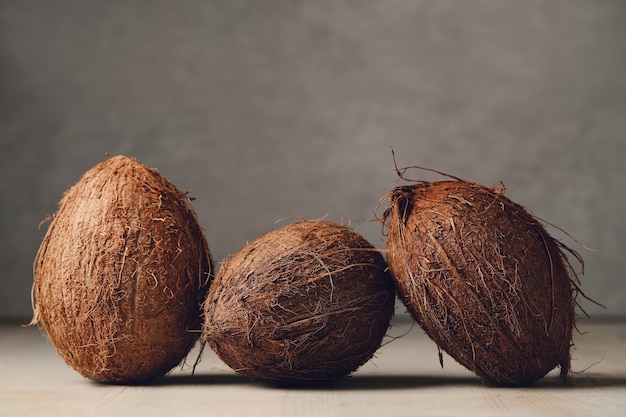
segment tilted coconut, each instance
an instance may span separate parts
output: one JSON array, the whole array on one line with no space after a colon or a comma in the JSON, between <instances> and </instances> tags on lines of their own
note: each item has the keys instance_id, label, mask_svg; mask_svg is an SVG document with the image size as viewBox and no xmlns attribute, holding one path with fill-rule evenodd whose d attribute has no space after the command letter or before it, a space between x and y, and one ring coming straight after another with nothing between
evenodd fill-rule
<instances>
[{"instance_id":1,"label":"tilted coconut","mask_svg":"<svg viewBox=\"0 0 626 417\"><path fill-rule=\"evenodd\" d=\"M295 384L336 379L351 373L372 357L380 345L388 327L394 310L395 289L382 254L360 235L345 226L325 221L302 221L269 232L244 246L222 265L211 287L205 305L205 337L211 347L224 362L236 371L254 380L280 384Z\"/></svg>"},{"instance_id":2,"label":"tilted coconut","mask_svg":"<svg viewBox=\"0 0 626 417\"><path fill-rule=\"evenodd\" d=\"M578 292L577 279L564 252L568 251L582 263L580 256L551 237L537 219L504 195L503 189L484 187L475 183L460 180L454 181L422 182L393 189L388 196L390 204L383 216L387 231L387 260L400 297L414 318L441 349L489 383L504 386L521 386L533 383L559 365L562 380L567 380L570 369L570 352L575 315L575 299Z\"/></svg>"},{"instance_id":3,"label":"tilted coconut","mask_svg":"<svg viewBox=\"0 0 626 417\"><path fill-rule=\"evenodd\" d=\"M188 197L169 182L156 170L146 167L133 158L117 156L108 159L85 173L81 180L65 193L35 259L33 292L36 299L32 324L40 325L62 358L83 376L106 383L140 383L166 373L183 360L199 336L201 328L201 304L206 294L212 262L205 238Z\"/></svg>"}]
</instances>

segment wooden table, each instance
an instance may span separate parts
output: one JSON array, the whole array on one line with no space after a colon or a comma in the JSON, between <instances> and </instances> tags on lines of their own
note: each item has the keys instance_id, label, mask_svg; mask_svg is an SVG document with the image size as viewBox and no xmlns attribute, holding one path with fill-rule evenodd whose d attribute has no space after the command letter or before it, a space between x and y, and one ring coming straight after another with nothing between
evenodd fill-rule
<instances>
[{"instance_id":1,"label":"wooden table","mask_svg":"<svg viewBox=\"0 0 626 417\"><path fill-rule=\"evenodd\" d=\"M472 374L444 354L444 369L439 365L437 348L416 324L411 329L411 321L402 317L395 320L389 334L402 337L392 340L381 348L375 358L350 377L323 388L294 389L276 388L251 382L231 371L207 348L193 378L189 367L178 369L150 386L117 386L97 384L83 378L64 363L37 329L10 325L0 325L0 417L50 416L151 416L198 416L207 417L230 416L336 416L375 417L428 416L510 416L555 417L626 416L626 321L603 322L581 321L574 340L573 365L576 387L561 386L554 371L530 388L497 388L485 386ZM190 354L195 358L197 349Z\"/></svg>"}]
</instances>

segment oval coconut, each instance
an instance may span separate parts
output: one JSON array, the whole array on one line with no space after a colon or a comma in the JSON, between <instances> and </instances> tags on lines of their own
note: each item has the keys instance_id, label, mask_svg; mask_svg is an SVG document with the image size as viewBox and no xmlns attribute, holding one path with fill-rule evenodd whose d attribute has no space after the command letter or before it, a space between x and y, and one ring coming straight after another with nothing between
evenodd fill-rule
<instances>
[{"instance_id":1,"label":"oval coconut","mask_svg":"<svg viewBox=\"0 0 626 417\"><path fill-rule=\"evenodd\" d=\"M503 194L503 189L488 188L466 181L440 181L432 183L425 182L396 188L388 196L390 204L384 215L388 235L387 246L387 260L400 297L412 315L439 347L488 383L503 386L521 386L533 383L559 365L563 381L569 377L576 288L574 274L562 249L566 249L581 261L580 256L553 239L539 222L521 206L513 202Z\"/></svg>"},{"instance_id":2,"label":"oval coconut","mask_svg":"<svg viewBox=\"0 0 626 417\"><path fill-rule=\"evenodd\" d=\"M198 338L201 330L201 304L206 294L212 262L205 238L188 197L169 182L157 170L146 167L134 159L116 155L85 173L81 180L65 193L38 252L34 265L34 294L36 301L33 322L39 324L64 360L83 376L102 382L135 384L165 374L182 361Z\"/></svg>"},{"instance_id":3,"label":"oval coconut","mask_svg":"<svg viewBox=\"0 0 626 417\"><path fill-rule=\"evenodd\" d=\"M205 306L205 336L210 346L224 362L237 372L254 380L280 384L297 384L333 380L349 374L371 358L380 345L389 325L394 310L395 288L381 253L361 236L347 227L326 221L303 221L271 231L244 246L222 265L209 292Z\"/></svg>"}]
</instances>

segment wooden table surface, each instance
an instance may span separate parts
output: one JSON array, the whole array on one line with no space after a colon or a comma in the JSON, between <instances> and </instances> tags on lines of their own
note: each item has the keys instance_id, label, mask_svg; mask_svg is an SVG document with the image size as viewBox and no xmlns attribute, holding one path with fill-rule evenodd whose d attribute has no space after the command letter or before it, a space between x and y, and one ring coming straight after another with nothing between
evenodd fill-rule
<instances>
[{"instance_id":1,"label":"wooden table surface","mask_svg":"<svg viewBox=\"0 0 626 417\"><path fill-rule=\"evenodd\" d=\"M417 325L411 327L410 319L395 319L389 334L402 337L390 341L379 350L376 357L351 376L326 387L301 389L276 388L251 382L231 371L207 348L193 378L189 368L177 369L150 386L118 386L97 384L83 378L64 363L37 329L10 325L0 325L0 417L49 416L151 416L211 416L272 416L378 416L496 416L555 417L626 416L626 322L604 322L582 321L574 340L573 363L575 386L569 387L561 386L554 371L530 388L497 388L485 386L472 374L444 354L444 369L439 365L437 348ZM195 358L197 349L190 354Z\"/></svg>"}]
</instances>

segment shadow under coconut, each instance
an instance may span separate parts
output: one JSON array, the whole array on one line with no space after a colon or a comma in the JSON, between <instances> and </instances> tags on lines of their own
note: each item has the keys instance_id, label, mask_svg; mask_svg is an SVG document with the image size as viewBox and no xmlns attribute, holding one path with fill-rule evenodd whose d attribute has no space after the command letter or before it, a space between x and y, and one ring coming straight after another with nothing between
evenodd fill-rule
<instances>
[{"instance_id":1,"label":"shadow under coconut","mask_svg":"<svg viewBox=\"0 0 626 417\"><path fill-rule=\"evenodd\" d=\"M237 374L223 373L225 374L219 374L169 375L162 376L146 384L150 386L187 385L248 385L254 383L245 377Z\"/></svg>"},{"instance_id":2,"label":"shadow under coconut","mask_svg":"<svg viewBox=\"0 0 626 417\"><path fill-rule=\"evenodd\" d=\"M409 389L424 388L436 386L481 386L482 382L477 378L471 376L467 377L447 377L427 375L354 375L319 386L306 387L308 386L294 387L297 389L305 389L309 388L335 390L386 390Z\"/></svg>"},{"instance_id":3,"label":"shadow under coconut","mask_svg":"<svg viewBox=\"0 0 626 417\"><path fill-rule=\"evenodd\" d=\"M273 389L304 390L336 390L340 391L361 390L391 390L425 388L436 386L456 386L483 387L493 389L516 389L516 387L498 387L483 383L479 378L471 376L466 377L422 375L355 375L332 381L314 381L306 383L290 384L275 384L253 381L243 376L234 374L167 375L156 379L145 385L150 386L187 385L251 385ZM585 389L615 387L626 387L626 375L611 376L596 374L575 375L571 385L563 385L559 378L546 377L532 385L524 387L517 387L525 389Z\"/></svg>"},{"instance_id":4,"label":"shadow under coconut","mask_svg":"<svg viewBox=\"0 0 626 417\"><path fill-rule=\"evenodd\" d=\"M340 391L359 390L390 390L426 388L439 386L454 387L483 387L487 389L523 389L527 390L558 389L585 389L619 387L626 387L626 376L586 375L574 376L571 385L566 385L557 377L546 377L529 386L513 387L504 387L487 384L477 377L471 376L463 377L455 376L405 375L349 376L339 380L292 385L282 384L278 385L266 384L259 384L278 389L303 390L336 390Z\"/></svg>"},{"instance_id":5,"label":"shadow under coconut","mask_svg":"<svg viewBox=\"0 0 626 417\"><path fill-rule=\"evenodd\" d=\"M457 385L482 386L482 382L477 377L444 377L417 375L406 375L348 376L334 381L314 381L291 383L274 383L254 381L240 375L234 374L205 374L183 375L167 375L143 384L147 386L188 385L253 385L273 389L306 390L378 390L405 389L446 385L450 386Z\"/></svg>"}]
</instances>

